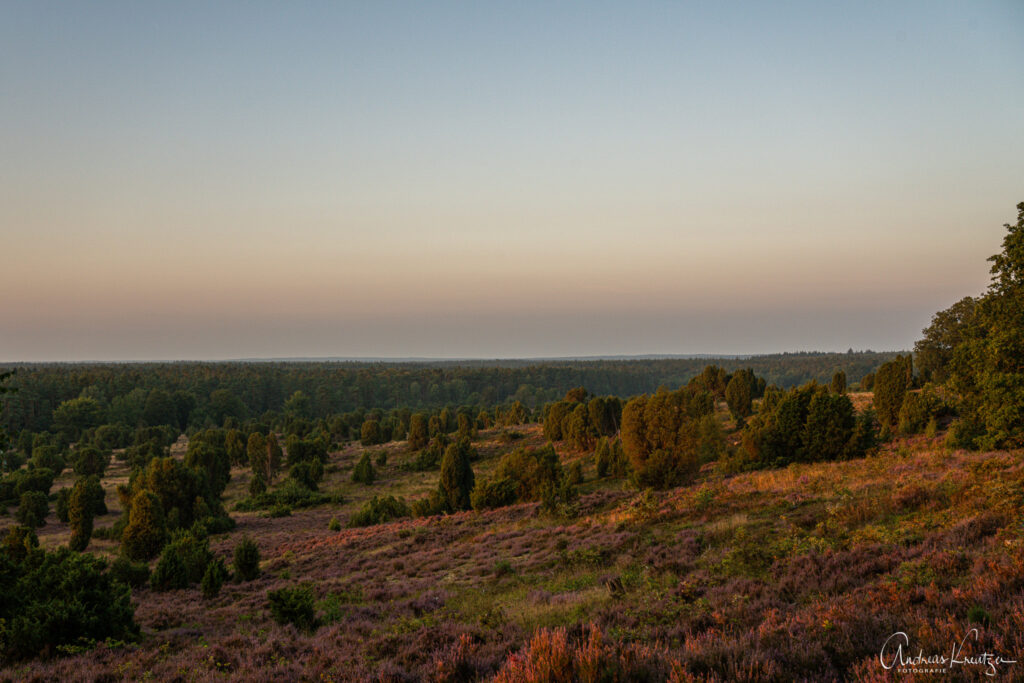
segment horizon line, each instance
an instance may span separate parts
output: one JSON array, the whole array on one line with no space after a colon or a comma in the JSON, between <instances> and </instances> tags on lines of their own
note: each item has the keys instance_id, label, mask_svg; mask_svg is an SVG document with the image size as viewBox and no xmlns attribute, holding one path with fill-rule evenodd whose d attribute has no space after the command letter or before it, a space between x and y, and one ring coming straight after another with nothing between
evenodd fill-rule
<instances>
[{"instance_id":1,"label":"horizon line","mask_svg":"<svg viewBox=\"0 0 1024 683\"><path fill-rule=\"evenodd\" d=\"M675 360L718 359L733 360L788 355L900 354L914 352L907 349L892 349L886 350L864 349L855 350L851 348L846 351L799 350L747 353L701 353L683 354L659 353L637 354L603 354L572 356L467 357L457 356L448 357L440 356L297 356L171 359L132 359L34 360L0 361L0 366L142 364L227 363L299 363L303 362L322 363L448 363L471 362L552 362L617 360Z\"/></svg>"}]
</instances>

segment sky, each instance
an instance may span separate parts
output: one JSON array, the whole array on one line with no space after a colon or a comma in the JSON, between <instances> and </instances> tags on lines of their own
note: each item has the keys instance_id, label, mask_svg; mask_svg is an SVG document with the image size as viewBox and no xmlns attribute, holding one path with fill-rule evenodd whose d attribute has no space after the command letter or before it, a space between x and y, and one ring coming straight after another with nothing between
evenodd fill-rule
<instances>
[{"instance_id":1,"label":"sky","mask_svg":"<svg viewBox=\"0 0 1024 683\"><path fill-rule=\"evenodd\" d=\"M372 357L501 358L910 348L934 313L988 286L988 266L1024 194L1024 2L429 2L0 2L0 361Z\"/></svg>"}]
</instances>

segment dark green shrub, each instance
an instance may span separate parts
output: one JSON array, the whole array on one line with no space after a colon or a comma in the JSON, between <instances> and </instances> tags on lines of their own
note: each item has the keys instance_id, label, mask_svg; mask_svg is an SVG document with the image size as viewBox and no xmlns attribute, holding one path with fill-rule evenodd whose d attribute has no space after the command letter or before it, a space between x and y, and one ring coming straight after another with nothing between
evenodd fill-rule
<instances>
[{"instance_id":1,"label":"dark green shrub","mask_svg":"<svg viewBox=\"0 0 1024 683\"><path fill-rule=\"evenodd\" d=\"M441 462L439 489L442 498L445 502L447 511L467 510L471 508L471 495L475 482L475 477L470 463L473 458L474 452L469 443L468 439L461 439L458 443L449 445Z\"/></svg>"},{"instance_id":2,"label":"dark green shrub","mask_svg":"<svg viewBox=\"0 0 1024 683\"><path fill-rule=\"evenodd\" d=\"M371 461L369 452L364 451L363 455L354 468L351 481L368 485L371 485L376 478L376 473Z\"/></svg>"},{"instance_id":3,"label":"dark green shrub","mask_svg":"<svg viewBox=\"0 0 1024 683\"><path fill-rule=\"evenodd\" d=\"M597 473L599 478L609 477L622 479L630 474L630 463L623 450L620 439L610 440L606 436L599 440L595 454Z\"/></svg>"},{"instance_id":4,"label":"dark green shrub","mask_svg":"<svg viewBox=\"0 0 1024 683\"><path fill-rule=\"evenodd\" d=\"M145 468L153 459L168 457L168 450L156 439L152 439L139 444L135 444L126 448L124 452L123 457L133 469L138 469Z\"/></svg>"},{"instance_id":5,"label":"dark green shrub","mask_svg":"<svg viewBox=\"0 0 1024 683\"><path fill-rule=\"evenodd\" d=\"M121 424L107 424L97 427L93 435L92 444L104 451L109 451L116 448L123 448L130 445L132 438L132 434L130 429L127 425Z\"/></svg>"},{"instance_id":6,"label":"dark green shrub","mask_svg":"<svg viewBox=\"0 0 1024 683\"><path fill-rule=\"evenodd\" d=\"M731 378L725 387L725 397L730 413L735 420L741 421L752 413L752 402L754 389L752 385L753 373L748 374L744 371L737 371Z\"/></svg>"},{"instance_id":7,"label":"dark green shrub","mask_svg":"<svg viewBox=\"0 0 1024 683\"><path fill-rule=\"evenodd\" d=\"M332 517L328 524L328 529L331 531L341 531L342 527L340 520L336 517Z\"/></svg>"},{"instance_id":8,"label":"dark green shrub","mask_svg":"<svg viewBox=\"0 0 1024 683\"><path fill-rule=\"evenodd\" d=\"M134 562L122 556L115 559L111 564L109 572L114 579L134 588L140 587L146 584L149 580L150 574L150 570L147 564L143 562Z\"/></svg>"},{"instance_id":9,"label":"dark green shrub","mask_svg":"<svg viewBox=\"0 0 1024 683\"><path fill-rule=\"evenodd\" d=\"M292 478L288 477L274 490L246 498L236 504L235 509L243 511L264 510L269 510L276 507L301 508L310 507L332 501L340 503L340 498L309 490L306 486Z\"/></svg>"},{"instance_id":10,"label":"dark green shrub","mask_svg":"<svg viewBox=\"0 0 1024 683\"><path fill-rule=\"evenodd\" d=\"M132 639L139 633L134 621L129 588L106 571L106 562L89 554L79 554L62 547L54 553L33 549L17 560L6 552L0 553L0 564L3 568L2 589L0 603L0 659L10 662L26 659L54 652L59 646L77 644L83 640Z\"/></svg>"},{"instance_id":11,"label":"dark green shrub","mask_svg":"<svg viewBox=\"0 0 1024 683\"><path fill-rule=\"evenodd\" d=\"M434 439L428 447L418 452L415 457L405 463L402 468L407 470L419 472L433 470L438 468L443 452L441 444L443 439Z\"/></svg>"},{"instance_id":12,"label":"dark green shrub","mask_svg":"<svg viewBox=\"0 0 1024 683\"><path fill-rule=\"evenodd\" d=\"M692 481L699 467L695 453L675 453L661 449L651 453L645 461L634 469L634 478L639 486L660 489L673 487Z\"/></svg>"},{"instance_id":13,"label":"dark green shrub","mask_svg":"<svg viewBox=\"0 0 1024 683\"><path fill-rule=\"evenodd\" d=\"M48 495L52 487L56 475L50 468L29 468L16 471L6 477L5 481L10 487L10 493L5 495L4 499L19 498L24 492L35 491Z\"/></svg>"},{"instance_id":14,"label":"dark green shrub","mask_svg":"<svg viewBox=\"0 0 1024 683\"><path fill-rule=\"evenodd\" d=\"M807 459L815 461L834 460L844 457L848 451L848 447L855 423L855 418L852 403L845 395L823 391L816 394L809 403L804 436L803 449Z\"/></svg>"},{"instance_id":15,"label":"dark green shrub","mask_svg":"<svg viewBox=\"0 0 1024 683\"><path fill-rule=\"evenodd\" d=\"M39 546L39 542L34 528L25 526L10 526L1 543L0 547L10 560L16 563L20 563L31 551Z\"/></svg>"},{"instance_id":16,"label":"dark green shrub","mask_svg":"<svg viewBox=\"0 0 1024 683\"><path fill-rule=\"evenodd\" d=\"M213 558L204 528L198 525L190 532L177 532L169 543L164 547L150 581L153 590L166 590L186 587L201 580Z\"/></svg>"},{"instance_id":17,"label":"dark green shrub","mask_svg":"<svg viewBox=\"0 0 1024 683\"><path fill-rule=\"evenodd\" d=\"M932 385L928 385L919 392L907 392L899 412L898 431L902 434L914 434L922 432L930 421L934 420L945 411L945 404Z\"/></svg>"},{"instance_id":18,"label":"dark green shrub","mask_svg":"<svg viewBox=\"0 0 1024 683\"><path fill-rule=\"evenodd\" d=\"M404 499L392 496L380 497L374 497L369 501L356 513L348 521L348 527L362 527L385 523L395 519L411 516L412 511Z\"/></svg>"},{"instance_id":19,"label":"dark green shrub","mask_svg":"<svg viewBox=\"0 0 1024 683\"><path fill-rule=\"evenodd\" d=\"M361 427L361 443L365 446L371 446L383 443L383 438L379 422L375 420L366 420Z\"/></svg>"},{"instance_id":20,"label":"dark green shrub","mask_svg":"<svg viewBox=\"0 0 1024 683\"><path fill-rule=\"evenodd\" d=\"M83 551L88 545L92 536L95 501L95 493L89 485L92 478L87 479L81 479L73 486L68 502L68 521L71 531L69 546L72 550ZM95 483L98 487L98 479ZM102 488L99 493L102 495Z\"/></svg>"},{"instance_id":21,"label":"dark green shrub","mask_svg":"<svg viewBox=\"0 0 1024 683\"><path fill-rule=\"evenodd\" d=\"M92 445L80 446L73 456L73 468L76 475L83 476L97 475L102 476L109 464L110 459L110 455L109 451L103 451Z\"/></svg>"},{"instance_id":22,"label":"dark green shrub","mask_svg":"<svg viewBox=\"0 0 1024 683\"><path fill-rule=\"evenodd\" d=\"M583 483L584 479L581 460L577 460L569 466L565 476L569 484L574 486Z\"/></svg>"},{"instance_id":23,"label":"dark green shrub","mask_svg":"<svg viewBox=\"0 0 1024 683\"><path fill-rule=\"evenodd\" d=\"M200 521L208 534L216 534L225 533L232 530L236 527L235 521L231 518L225 515L218 516L210 516Z\"/></svg>"},{"instance_id":24,"label":"dark green shrub","mask_svg":"<svg viewBox=\"0 0 1024 683\"><path fill-rule=\"evenodd\" d=\"M259 550L255 542L248 537L244 537L236 546L234 551L233 568L236 581L250 581L256 579L260 574L260 555Z\"/></svg>"},{"instance_id":25,"label":"dark green shrub","mask_svg":"<svg viewBox=\"0 0 1024 683\"><path fill-rule=\"evenodd\" d=\"M991 621L991 617L988 611L979 605L974 605L968 610L967 617L968 622L973 623L980 624L987 627Z\"/></svg>"},{"instance_id":26,"label":"dark green shrub","mask_svg":"<svg viewBox=\"0 0 1024 683\"><path fill-rule=\"evenodd\" d=\"M263 476L260 472L256 471L250 480L249 487L248 489L250 497L255 498L265 493L267 489L267 485Z\"/></svg>"},{"instance_id":27,"label":"dark green shrub","mask_svg":"<svg viewBox=\"0 0 1024 683\"><path fill-rule=\"evenodd\" d=\"M436 515L447 512L447 501L439 490L435 490L428 496L412 502L411 508L413 515L417 517L422 517Z\"/></svg>"},{"instance_id":28,"label":"dark green shrub","mask_svg":"<svg viewBox=\"0 0 1024 683\"><path fill-rule=\"evenodd\" d=\"M158 562L150 578L150 587L156 591L163 591L187 588L189 583L187 569L184 561L176 552L170 551L173 546L167 545L161 554Z\"/></svg>"},{"instance_id":29,"label":"dark green shrub","mask_svg":"<svg viewBox=\"0 0 1024 683\"><path fill-rule=\"evenodd\" d=\"M869 392L873 391L875 382L875 373L866 373L862 378L859 383L860 390L864 392Z\"/></svg>"},{"instance_id":30,"label":"dark green shrub","mask_svg":"<svg viewBox=\"0 0 1024 683\"><path fill-rule=\"evenodd\" d=\"M51 470L58 476L66 466L65 460L56 446L48 445L36 446L32 451L32 456L29 462L30 467L37 468L46 468Z\"/></svg>"},{"instance_id":31,"label":"dark green shrub","mask_svg":"<svg viewBox=\"0 0 1024 683\"><path fill-rule=\"evenodd\" d=\"M278 503L270 508L266 516L273 518L289 517L292 513L292 508L286 504Z\"/></svg>"},{"instance_id":32,"label":"dark green shrub","mask_svg":"<svg viewBox=\"0 0 1024 683\"><path fill-rule=\"evenodd\" d=\"M218 595L223 583L228 577L229 573L222 559L217 558L208 563L201 581L201 589L204 597L209 599Z\"/></svg>"},{"instance_id":33,"label":"dark green shrub","mask_svg":"<svg viewBox=\"0 0 1024 683\"><path fill-rule=\"evenodd\" d=\"M874 395L873 402L878 419L883 426L887 426L891 429L897 426L899 419L899 413L904 401L905 396L913 381L911 357L899 357L882 365L876 373L873 390Z\"/></svg>"},{"instance_id":34,"label":"dark green shrub","mask_svg":"<svg viewBox=\"0 0 1024 683\"><path fill-rule=\"evenodd\" d=\"M29 491L21 494L16 517L20 524L31 527L40 527L45 525L45 518L48 512L48 500L46 494L38 491Z\"/></svg>"},{"instance_id":35,"label":"dark green shrub","mask_svg":"<svg viewBox=\"0 0 1024 683\"><path fill-rule=\"evenodd\" d=\"M289 473L289 477L303 486L310 491L317 492L317 484L322 480L324 472L322 463L318 460L313 460L300 462L291 466Z\"/></svg>"},{"instance_id":36,"label":"dark green shrub","mask_svg":"<svg viewBox=\"0 0 1024 683\"><path fill-rule=\"evenodd\" d=\"M70 496L71 488L65 487L58 492L55 504L55 513L59 521L63 523L68 523L68 503Z\"/></svg>"},{"instance_id":37,"label":"dark green shrub","mask_svg":"<svg viewBox=\"0 0 1024 683\"><path fill-rule=\"evenodd\" d=\"M810 383L773 398L772 407L762 406L762 410L745 426L742 435L742 447L722 464L727 471L747 470L762 467L780 467L795 462L809 462L861 457L876 444L875 417L871 409L856 415L848 395L834 393L824 387Z\"/></svg>"},{"instance_id":38,"label":"dark green shrub","mask_svg":"<svg viewBox=\"0 0 1024 683\"><path fill-rule=\"evenodd\" d=\"M268 592L268 601L272 617L280 624L293 624L299 629L305 631L313 631L317 625L315 613L315 600L311 589L307 585L293 588L283 588Z\"/></svg>"},{"instance_id":39,"label":"dark green shrub","mask_svg":"<svg viewBox=\"0 0 1024 683\"><path fill-rule=\"evenodd\" d=\"M518 500L519 482L506 477L499 479L483 480L477 483L471 496L471 502L474 509L492 509L514 504Z\"/></svg>"},{"instance_id":40,"label":"dark green shrub","mask_svg":"<svg viewBox=\"0 0 1024 683\"><path fill-rule=\"evenodd\" d=\"M427 426L427 417L422 413L416 413L411 416L409 425L408 436L407 435L409 451L416 451L422 449L427 445L429 437Z\"/></svg>"}]
</instances>

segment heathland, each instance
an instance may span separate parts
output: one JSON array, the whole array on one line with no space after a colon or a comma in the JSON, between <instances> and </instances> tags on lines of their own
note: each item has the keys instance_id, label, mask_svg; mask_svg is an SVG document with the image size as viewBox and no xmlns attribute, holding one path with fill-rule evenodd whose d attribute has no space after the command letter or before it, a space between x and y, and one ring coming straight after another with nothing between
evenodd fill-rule
<instances>
[{"instance_id":1,"label":"heathland","mask_svg":"<svg viewBox=\"0 0 1024 683\"><path fill-rule=\"evenodd\" d=\"M943 673L957 680L1024 679L1024 484L1024 208L1023 204L992 264L989 289L936 314L912 353L790 354L755 358L473 363L238 363L18 365L0 377L0 505L9 522L0 542L0 680L683 681L899 680Z\"/></svg>"}]
</instances>

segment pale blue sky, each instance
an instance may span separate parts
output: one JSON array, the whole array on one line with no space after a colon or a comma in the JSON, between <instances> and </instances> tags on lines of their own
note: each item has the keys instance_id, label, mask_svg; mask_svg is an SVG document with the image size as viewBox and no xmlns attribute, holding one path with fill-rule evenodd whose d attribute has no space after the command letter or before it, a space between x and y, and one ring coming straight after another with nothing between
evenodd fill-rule
<instances>
[{"instance_id":1,"label":"pale blue sky","mask_svg":"<svg viewBox=\"0 0 1024 683\"><path fill-rule=\"evenodd\" d=\"M804 349L909 348L933 312L987 285L986 257L995 252L1024 187L1024 2L874 3L570 3L0 3L0 288L0 360L198 358L269 356L549 356L639 353L746 353Z\"/></svg>"}]
</instances>

